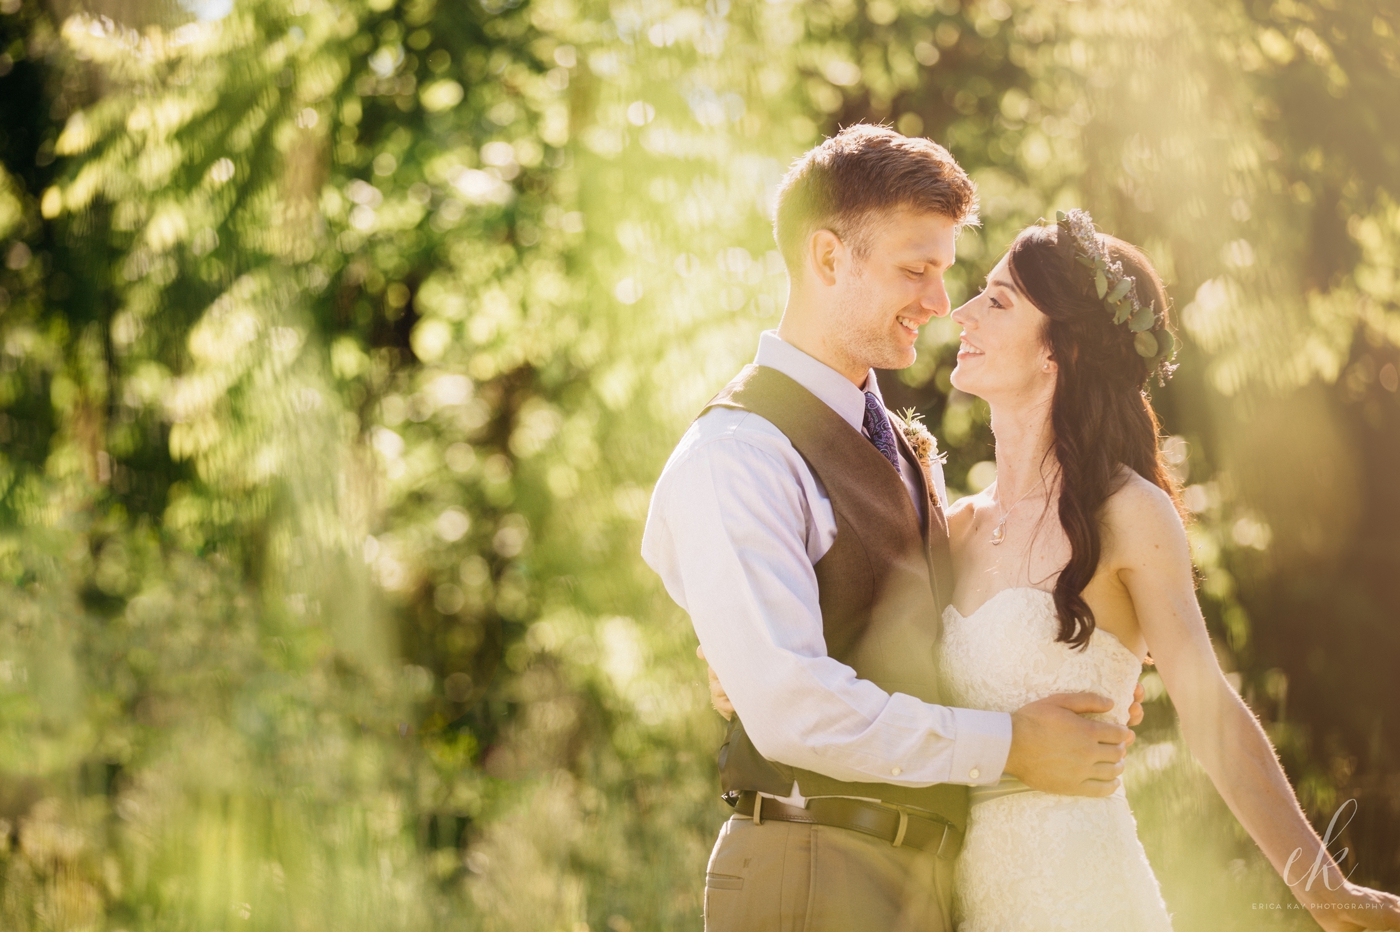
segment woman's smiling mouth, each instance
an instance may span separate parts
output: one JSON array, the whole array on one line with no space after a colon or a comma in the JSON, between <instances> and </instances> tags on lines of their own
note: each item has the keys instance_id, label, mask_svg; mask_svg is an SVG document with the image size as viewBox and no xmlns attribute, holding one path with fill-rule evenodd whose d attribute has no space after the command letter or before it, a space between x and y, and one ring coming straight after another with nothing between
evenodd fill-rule
<instances>
[{"instance_id":1,"label":"woman's smiling mouth","mask_svg":"<svg viewBox=\"0 0 1400 932\"><path fill-rule=\"evenodd\" d=\"M960 341L959 349L957 354L959 358L985 355L983 351L979 349L962 337Z\"/></svg>"}]
</instances>

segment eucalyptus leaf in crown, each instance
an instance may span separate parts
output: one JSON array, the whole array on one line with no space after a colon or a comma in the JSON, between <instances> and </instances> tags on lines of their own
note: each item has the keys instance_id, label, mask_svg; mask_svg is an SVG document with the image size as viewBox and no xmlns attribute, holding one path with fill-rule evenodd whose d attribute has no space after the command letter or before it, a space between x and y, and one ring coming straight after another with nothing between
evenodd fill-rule
<instances>
[{"instance_id":1,"label":"eucalyptus leaf in crown","mask_svg":"<svg viewBox=\"0 0 1400 932\"><path fill-rule=\"evenodd\" d=\"M1093 288L1116 325L1126 324L1134 335L1133 344L1138 354L1152 362L1148 377L1155 374L1161 383L1171 376L1177 366L1173 362L1177 348L1177 340L1165 324L1165 307L1159 314L1153 301L1144 306L1139 301L1133 277L1126 274L1120 262L1110 259L1100 240L1091 217L1087 210L1077 209L1056 211L1056 220L1060 235L1069 237L1073 244L1074 261L1085 268L1092 277Z\"/></svg>"}]
</instances>

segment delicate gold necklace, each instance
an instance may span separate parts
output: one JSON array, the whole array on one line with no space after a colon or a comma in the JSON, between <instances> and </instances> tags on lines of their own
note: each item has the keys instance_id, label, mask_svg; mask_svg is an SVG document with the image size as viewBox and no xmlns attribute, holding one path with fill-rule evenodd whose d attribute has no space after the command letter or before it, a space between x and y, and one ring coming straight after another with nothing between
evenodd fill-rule
<instances>
[{"instance_id":1,"label":"delicate gold necklace","mask_svg":"<svg viewBox=\"0 0 1400 932\"><path fill-rule=\"evenodd\" d=\"M994 547L999 545L1005 540L1005 526L1011 511L1037 489L1044 486L1043 481L1040 485L1033 487L1021 496L1008 508L1003 510L1001 506L998 485L996 501L1000 518L992 533L990 542Z\"/></svg>"}]
</instances>

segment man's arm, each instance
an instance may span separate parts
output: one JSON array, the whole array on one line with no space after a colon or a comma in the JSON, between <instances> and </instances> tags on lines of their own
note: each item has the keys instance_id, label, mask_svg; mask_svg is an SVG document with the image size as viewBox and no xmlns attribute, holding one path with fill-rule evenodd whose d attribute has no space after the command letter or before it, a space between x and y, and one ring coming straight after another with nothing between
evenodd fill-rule
<instances>
[{"instance_id":1,"label":"man's arm","mask_svg":"<svg viewBox=\"0 0 1400 932\"><path fill-rule=\"evenodd\" d=\"M707 676L712 706L726 721L732 720L735 711L714 669L707 664ZM1132 728L1140 724L1144 717L1144 711L1141 704L1145 696L1145 689L1140 681L1135 687L1127 725ZM706 660L703 649L697 646L696 655L702 661ZM1129 737L1127 744L1131 744L1135 739L1135 734Z\"/></svg>"},{"instance_id":2,"label":"man's arm","mask_svg":"<svg viewBox=\"0 0 1400 932\"><path fill-rule=\"evenodd\" d=\"M768 428L726 432L684 447L668 465L654 496L643 544L643 557L662 577L670 594L690 615L707 658L722 679L756 749L770 759L844 780L923 786L935 783L994 783L1001 774L1010 747L1011 721L1006 714L931 705L904 694L889 694L826 654L814 566L831 542L821 532L814 509L826 508L825 523L834 528L828 504L799 456L771 425L754 418Z\"/></svg>"}]
</instances>

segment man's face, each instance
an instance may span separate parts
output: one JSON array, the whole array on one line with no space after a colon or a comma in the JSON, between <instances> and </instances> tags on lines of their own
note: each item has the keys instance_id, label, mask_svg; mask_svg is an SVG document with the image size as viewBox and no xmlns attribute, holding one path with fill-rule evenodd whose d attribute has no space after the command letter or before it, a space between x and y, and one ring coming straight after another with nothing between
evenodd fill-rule
<instances>
[{"instance_id":1,"label":"man's face","mask_svg":"<svg viewBox=\"0 0 1400 932\"><path fill-rule=\"evenodd\" d=\"M871 219L865 233L866 249L862 257L849 254L843 275L839 275L829 322L834 334L829 344L846 355L853 369L902 369L915 362L918 328L934 317L945 317L951 310L943 276L955 261L956 223L945 215L898 209Z\"/></svg>"}]
</instances>

